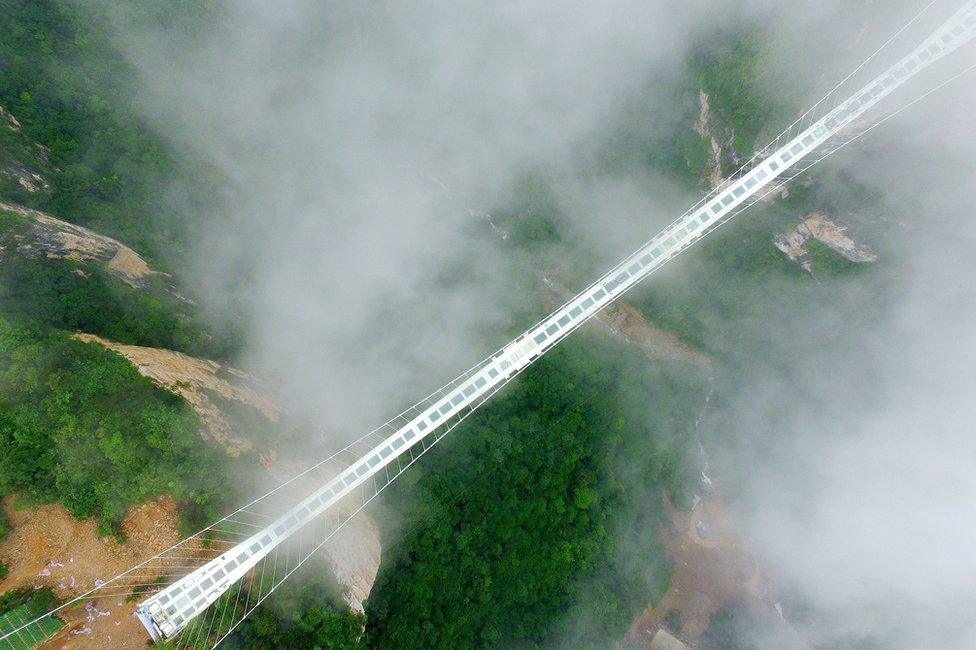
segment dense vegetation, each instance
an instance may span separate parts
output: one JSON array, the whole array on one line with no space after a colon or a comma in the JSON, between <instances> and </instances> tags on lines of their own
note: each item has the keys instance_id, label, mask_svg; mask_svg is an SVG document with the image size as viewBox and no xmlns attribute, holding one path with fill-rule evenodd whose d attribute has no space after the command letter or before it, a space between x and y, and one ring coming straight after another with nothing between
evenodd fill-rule
<instances>
[{"instance_id":1,"label":"dense vegetation","mask_svg":"<svg viewBox=\"0 0 976 650\"><path fill-rule=\"evenodd\" d=\"M576 646L602 645L628 627L633 613L667 586L668 569L656 537L661 523L661 490L684 495L690 478L684 450L704 393L704 378L682 367L650 366L626 349L593 338L553 351L528 370L504 397L471 418L427 461L432 471L413 473L400 488L397 504L405 513L405 529L386 532L394 540L368 606L370 644L379 647L509 647L558 641Z\"/></svg>"},{"instance_id":2,"label":"dense vegetation","mask_svg":"<svg viewBox=\"0 0 976 650\"><path fill-rule=\"evenodd\" d=\"M287 648L315 648L323 650L342 650L363 647L363 616L353 613L337 596L336 586L325 578L329 571L324 562L313 560L278 589L253 614L243 621L225 643L226 647L247 650Z\"/></svg>"},{"instance_id":3,"label":"dense vegetation","mask_svg":"<svg viewBox=\"0 0 976 650\"><path fill-rule=\"evenodd\" d=\"M193 412L181 399L153 385L125 359L94 344L81 343L62 333L34 325L17 325L0 318L0 494L18 493L31 502L60 501L77 517L98 516L108 529L117 529L127 508L165 491L185 505L190 519L213 517L218 500L230 496L230 485L223 480L218 452L208 448L197 435L198 420Z\"/></svg>"}]
</instances>

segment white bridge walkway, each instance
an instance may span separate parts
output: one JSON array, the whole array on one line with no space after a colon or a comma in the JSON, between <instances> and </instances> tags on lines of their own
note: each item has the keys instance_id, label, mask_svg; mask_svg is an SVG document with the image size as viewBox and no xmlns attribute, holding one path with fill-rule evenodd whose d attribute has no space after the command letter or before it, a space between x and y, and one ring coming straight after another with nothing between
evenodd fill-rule
<instances>
[{"instance_id":1,"label":"white bridge walkway","mask_svg":"<svg viewBox=\"0 0 976 650\"><path fill-rule=\"evenodd\" d=\"M340 503L369 491L359 509L406 468L419 456L518 373L615 299L713 230L799 174L863 134L839 141L835 136L861 118L911 78L976 37L976 0L971 0L908 55L821 117L812 113L831 96L825 98L792 127L732 177L626 259L557 310L466 373L371 434L370 446L352 463L279 516L243 521L241 513L254 513L242 507L236 519L226 518L208 530L225 530L229 521L249 526L230 543L214 546L213 557L200 565L201 553L184 550L186 564L164 564L170 572L159 570L146 576L148 589L156 588L162 577L172 576L176 580L140 603L136 612L154 639L172 639L209 608L210 625L198 625L190 645L219 643L266 595L258 596L252 604L250 588L245 601L239 584L248 573L253 584L266 580L262 561L307 528L314 529L328 519L326 538L347 520L348 510L334 518ZM244 612L228 619L212 605L225 594L224 605ZM323 545L312 543L312 553ZM253 571L261 564L260 578ZM305 551L299 565L311 554ZM805 117L813 123L801 125Z\"/></svg>"}]
</instances>

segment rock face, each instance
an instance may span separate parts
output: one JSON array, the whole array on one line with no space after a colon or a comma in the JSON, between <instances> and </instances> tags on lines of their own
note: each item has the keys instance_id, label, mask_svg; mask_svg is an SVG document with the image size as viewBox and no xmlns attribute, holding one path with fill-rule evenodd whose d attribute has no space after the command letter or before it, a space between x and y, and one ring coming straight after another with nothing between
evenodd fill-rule
<instances>
[{"instance_id":1,"label":"rock face","mask_svg":"<svg viewBox=\"0 0 976 650\"><path fill-rule=\"evenodd\" d=\"M711 131L709 116L710 112L709 95L700 89L699 93L700 113L693 126L694 130L701 136L708 140L710 148L709 165L709 185L714 188L721 184L723 180L722 168L722 147Z\"/></svg>"},{"instance_id":2,"label":"rock face","mask_svg":"<svg viewBox=\"0 0 976 650\"><path fill-rule=\"evenodd\" d=\"M837 225L825 213L811 213L795 228L786 233L778 235L773 239L776 247L807 271L811 272L811 262L806 244L812 238L822 243L849 261L857 263L869 263L877 261L877 256L867 248L859 245L846 234L847 228Z\"/></svg>"},{"instance_id":3,"label":"rock face","mask_svg":"<svg viewBox=\"0 0 976 650\"><path fill-rule=\"evenodd\" d=\"M208 394L209 390L226 400L239 402L254 407L272 423L280 418L278 407L261 395L255 387L257 380L246 373L211 360L196 358L176 351L132 345L120 344L94 335L79 333L74 337L82 341L96 343L120 354L136 366L140 374L151 379L159 386L182 397L194 408L203 426L203 437L221 446L229 456L238 457L242 452L254 450L252 442L234 434L232 426L221 409Z\"/></svg>"},{"instance_id":4,"label":"rock face","mask_svg":"<svg viewBox=\"0 0 976 650\"><path fill-rule=\"evenodd\" d=\"M78 262L103 264L110 273L134 288L144 288L150 276L163 274L151 269L145 261L131 249L116 240L96 233L86 228L69 223L42 212L16 205L0 202L0 211L24 217L27 227L24 232L13 234L17 251L29 257L43 257L74 260Z\"/></svg>"},{"instance_id":5,"label":"rock face","mask_svg":"<svg viewBox=\"0 0 976 650\"><path fill-rule=\"evenodd\" d=\"M338 583L344 587L343 598L353 611L360 614L364 614L364 602L368 596L375 581L381 558L381 548L379 530L373 520L360 514L343 526L325 546L324 551L331 565Z\"/></svg>"}]
</instances>

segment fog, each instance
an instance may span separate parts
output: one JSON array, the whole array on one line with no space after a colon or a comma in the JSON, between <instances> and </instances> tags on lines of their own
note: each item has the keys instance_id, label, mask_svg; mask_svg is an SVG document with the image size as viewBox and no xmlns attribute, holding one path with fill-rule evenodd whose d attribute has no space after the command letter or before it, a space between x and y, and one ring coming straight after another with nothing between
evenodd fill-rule
<instances>
[{"instance_id":1,"label":"fog","mask_svg":"<svg viewBox=\"0 0 976 650\"><path fill-rule=\"evenodd\" d=\"M976 562L970 550L976 537L976 493L973 384L970 370L976 358L976 302L969 263L973 248L976 187L972 185L976 131L970 110L976 95L973 78L967 78L886 125L834 163L854 172L860 182L884 192L889 212L874 217L886 223L899 250L888 271L898 277L879 321L861 325L833 318L831 335L814 336L807 342L795 323L792 331L803 379L784 390L786 383L742 391L736 407L750 425L762 431L764 417L784 408L793 412L770 446L751 457L746 491L736 497L750 535L780 584L818 608L809 621L811 636L825 646L847 645L866 637L885 648L960 648L976 646L976 626L970 613L976 598Z\"/></svg>"},{"instance_id":2,"label":"fog","mask_svg":"<svg viewBox=\"0 0 976 650\"><path fill-rule=\"evenodd\" d=\"M664 181L632 175L592 179L579 165L601 129L649 79L676 77L694 40L733 17L775 23L783 70L812 101L909 17L918 3L782 3L650 2L329 4L291 1L236 3L203 34L143 31L118 15L120 45L142 73L149 89L146 116L174 141L191 146L228 180L216 193L223 207L209 217L188 273L203 281L203 304L242 303L248 352L239 363L270 379L292 409L341 437L370 429L406 402L423 396L500 345L520 309L538 300L525 278L514 277L503 253L486 231L483 215L497 208L526 174L543 174L565 191L558 200L588 246L606 251L607 263L649 236L694 197ZM729 392L738 428L725 433L736 441L778 422L762 449L739 445L715 449L716 463L741 464L727 474L748 474L729 496L745 531L789 603L797 603L795 624L813 644L842 645L869 638L886 648L975 647L976 497L973 380L968 372L976 363L976 294L969 263L975 238L974 79L969 76L887 124L830 163L884 194L891 213L879 215L892 274L879 322L850 324L851 305L825 306L816 323L769 323L768 337L796 342L795 381L744 377ZM782 647L783 640L764 628L744 631L764 647Z\"/></svg>"}]
</instances>

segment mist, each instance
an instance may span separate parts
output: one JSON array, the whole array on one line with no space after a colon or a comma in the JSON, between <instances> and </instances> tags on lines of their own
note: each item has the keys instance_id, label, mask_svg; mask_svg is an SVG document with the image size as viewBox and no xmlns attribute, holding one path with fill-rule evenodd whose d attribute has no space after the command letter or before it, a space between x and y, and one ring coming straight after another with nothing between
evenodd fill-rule
<instances>
[{"instance_id":1,"label":"mist","mask_svg":"<svg viewBox=\"0 0 976 650\"><path fill-rule=\"evenodd\" d=\"M409 402L420 398L499 346L531 296L531 280L514 273L483 221L525 175L542 173L564 191L559 201L581 237L609 263L654 233L696 198L686 189L635 174L592 179L581 164L598 134L648 79L680 76L690 46L731 17L773 23L793 82L814 101L910 15L913 3L850 3L651 2L328 4L291 0L228 5L206 34L148 30L118 13L119 42L147 81L146 114L170 139L192 147L228 180L191 258L205 305L243 304L247 345L241 364L269 380L288 407L340 439L366 431ZM976 646L972 607L976 599L976 497L973 380L968 371L976 362L976 293L968 263L975 240L974 83L971 75L891 122L829 163L885 195L890 212L880 216L895 278L884 283L883 319L868 324L847 320L853 305L825 306L816 323L769 323L764 336L797 345L795 378L743 377L731 392L737 427L722 434L739 442L780 417L769 445L714 450L729 474L748 474L731 500L745 531L784 593L807 610L786 612L815 644L841 645L864 639L892 648ZM783 640L760 629L743 631L764 647L782 647ZM883 288L870 278L850 292L851 301Z\"/></svg>"}]
</instances>

